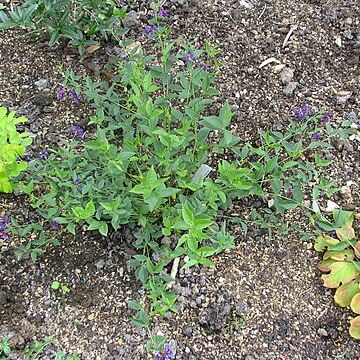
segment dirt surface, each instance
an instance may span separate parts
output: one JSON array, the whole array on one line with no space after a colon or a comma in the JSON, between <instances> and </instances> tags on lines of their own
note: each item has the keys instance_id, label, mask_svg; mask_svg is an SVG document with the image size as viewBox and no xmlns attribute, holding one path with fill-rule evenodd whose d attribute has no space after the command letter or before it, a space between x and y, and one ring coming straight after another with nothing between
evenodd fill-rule
<instances>
[{"instance_id":1,"label":"dirt surface","mask_svg":"<svg viewBox=\"0 0 360 360\"><path fill-rule=\"evenodd\" d=\"M319 256L312 248L314 237L304 240L292 229L295 222L308 229L307 220L301 212L292 212L286 216L288 234L271 237L253 227L245 238L239 228L232 229L237 241L236 248L216 257L216 268L200 268L181 271L174 289L180 295L178 305L179 313L153 320L153 334L165 334L176 346L176 359L360 359L360 344L348 336L348 322L352 313L333 304L332 293L322 287L318 267ZM285 129L295 105L309 105L331 111L331 122L345 119L351 111L358 113L360 105L360 76L359 65L360 43L360 6L358 0L299 1L295 0L237 1L200 0L196 1L175 0L165 3L170 10L169 22L176 36L194 39L195 47L202 47L208 41L223 52L218 56L222 64L218 75L219 103L227 99L236 113L232 126L244 139L257 139L257 129ZM49 249L35 265L29 260L15 261L15 242L0 240L0 339L8 334L13 348L19 350L31 341L50 335L54 344L44 353L44 358L53 356L58 349L93 359L146 359L145 345L147 338L145 331L134 329L131 324L132 311L126 306L127 299L141 299L142 292L126 262L131 252L124 240L130 236L125 230L106 239L87 234L63 239L60 247ZM85 124L90 111L86 105L67 105L56 100L55 87L62 82L64 70L69 67L95 75L105 65L114 45L108 45L90 57L81 59L64 47L49 49L45 39L35 39L19 29L0 33L0 104L16 110L30 119L28 127L34 138L33 155L57 144L60 138L68 137L70 124ZM340 187L351 181L350 191L336 196L335 201L346 208L359 211L359 173L360 167L359 142L355 141L336 141L334 150L325 152L325 156L334 160L334 165L326 176L336 179ZM33 215L22 197L0 195L0 216L7 214L23 221L29 220ZM150 48L142 28L145 23L128 33ZM71 289L66 295L52 290L51 285L56 278ZM135 3L134 9L145 22L147 5ZM262 204L248 203L232 210L246 212ZM268 58L275 58L278 62L259 67ZM293 33L283 45L291 28ZM47 80L42 87L36 81ZM282 69L274 65L287 65Z\"/></svg>"}]
</instances>

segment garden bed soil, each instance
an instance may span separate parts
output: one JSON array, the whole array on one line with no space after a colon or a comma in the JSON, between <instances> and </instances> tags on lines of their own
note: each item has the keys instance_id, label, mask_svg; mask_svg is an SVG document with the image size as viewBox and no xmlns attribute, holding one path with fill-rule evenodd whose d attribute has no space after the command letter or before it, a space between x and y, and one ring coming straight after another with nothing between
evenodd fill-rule
<instances>
[{"instance_id":1,"label":"garden bed soil","mask_svg":"<svg viewBox=\"0 0 360 360\"><path fill-rule=\"evenodd\" d=\"M236 241L236 248L215 257L215 268L195 268L179 272L174 289L179 295L179 313L153 319L153 332L166 335L176 348L176 359L360 359L360 345L348 335L349 318L354 314L335 305L330 291L323 288L318 267L320 255L313 250L314 236L304 241L294 230L294 222L310 233L307 219L301 211L292 211L283 219L288 228L287 235L276 234L271 237L260 229L250 228L246 237L237 227L231 229ZM193 2L174 0L167 3L170 13L168 20L176 36L194 40L195 47L200 48L208 41L223 52L218 56L222 64L218 76L219 104L227 99L236 113L232 123L233 130L245 140L257 141L259 129L284 130L295 106L307 103L311 106L330 110L332 124L345 119L351 111L359 112L360 84L359 59L360 47L359 18L360 8L357 0L318 1L276 0L229 1L203 0ZM128 231L114 233L106 239L93 234L85 234L79 229L77 236L64 236L59 247L51 248L34 264L28 259L15 261L15 240L0 241L0 339L8 335L13 349L20 350L30 342L50 336L53 342L42 357L51 357L56 351L77 352L82 358L101 359L147 359L145 345L148 335L145 331L135 329L131 323L133 313L127 306L127 300L141 298L142 292L126 262L134 250L127 246ZM107 61L112 45L107 45L90 56L80 58L66 47L49 48L46 38L33 39L32 35L20 30L0 32L0 106L6 106L29 118L27 129L34 135L33 156L59 144L59 139L68 137L70 124L86 125L91 110L85 105L67 105L56 100L55 87L63 81L63 70L70 67L90 74L98 73ZM359 188L359 141L339 141L334 142L335 148L324 155L335 162L324 176L334 178L340 187L353 180L349 193L337 195L334 201L348 209L360 211ZM0 195L0 216L7 214L22 220L31 220L33 214L23 196ZM292 70L289 86L272 64L258 67L263 61L272 57ZM144 34L141 26L129 32L151 52L151 43ZM233 212L247 214L252 207L262 207L264 203L250 202L234 205ZM55 278L71 289L66 295L50 288ZM143 11L142 19L146 19L146 5L134 2L135 11ZM284 42L292 26L294 31L284 47ZM45 86L39 87L39 79L47 80ZM12 358L21 358L18 352Z\"/></svg>"}]
</instances>

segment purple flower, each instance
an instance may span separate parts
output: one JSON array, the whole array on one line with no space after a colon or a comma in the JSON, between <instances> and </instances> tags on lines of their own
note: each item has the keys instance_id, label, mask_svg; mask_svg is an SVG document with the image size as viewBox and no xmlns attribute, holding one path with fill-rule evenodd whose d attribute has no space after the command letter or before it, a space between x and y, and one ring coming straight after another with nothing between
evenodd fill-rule
<instances>
[{"instance_id":1,"label":"purple flower","mask_svg":"<svg viewBox=\"0 0 360 360\"><path fill-rule=\"evenodd\" d=\"M294 108L294 112L296 116L297 116L299 120L304 120L313 114L313 111L309 105L305 104L302 108L296 107Z\"/></svg>"},{"instance_id":2,"label":"purple flower","mask_svg":"<svg viewBox=\"0 0 360 360\"><path fill-rule=\"evenodd\" d=\"M2 219L1 221L5 223L10 223L11 222L11 218L9 216L5 215Z\"/></svg>"},{"instance_id":3,"label":"purple flower","mask_svg":"<svg viewBox=\"0 0 360 360\"><path fill-rule=\"evenodd\" d=\"M25 159L26 162L30 162L31 160L31 156L27 155Z\"/></svg>"},{"instance_id":4,"label":"purple flower","mask_svg":"<svg viewBox=\"0 0 360 360\"><path fill-rule=\"evenodd\" d=\"M293 196L293 190L290 188L286 189L285 192L286 196L291 197Z\"/></svg>"},{"instance_id":5,"label":"purple flower","mask_svg":"<svg viewBox=\"0 0 360 360\"><path fill-rule=\"evenodd\" d=\"M78 176L76 179L72 181L72 184L76 186L81 182L81 180Z\"/></svg>"},{"instance_id":6,"label":"purple flower","mask_svg":"<svg viewBox=\"0 0 360 360\"><path fill-rule=\"evenodd\" d=\"M319 140L320 138L320 134L316 132L316 133L313 134L313 138L316 140Z\"/></svg>"},{"instance_id":7,"label":"purple flower","mask_svg":"<svg viewBox=\"0 0 360 360\"><path fill-rule=\"evenodd\" d=\"M169 10L168 10L161 8L158 13L159 15L159 16L163 17L167 17L169 14Z\"/></svg>"},{"instance_id":8,"label":"purple flower","mask_svg":"<svg viewBox=\"0 0 360 360\"><path fill-rule=\"evenodd\" d=\"M50 154L46 149L42 154L38 156L39 161L40 160L44 160L47 159L50 155Z\"/></svg>"},{"instance_id":9,"label":"purple flower","mask_svg":"<svg viewBox=\"0 0 360 360\"><path fill-rule=\"evenodd\" d=\"M70 93L70 97L73 104L77 104L83 99L83 95L81 93L77 94L75 90L72 90Z\"/></svg>"},{"instance_id":10,"label":"purple flower","mask_svg":"<svg viewBox=\"0 0 360 360\"><path fill-rule=\"evenodd\" d=\"M70 129L74 136L78 139L83 139L85 134L85 133L84 129L79 126L75 125L72 125Z\"/></svg>"},{"instance_id":11,"label":"purple flower","mask_svg":"<svg viewBox=\"0 0 360 360\"><path fill-rule=\"evenodd\" d=\"M170 344L166 343L163 348L162 352L160 353L156 353L154 357L154 360L170 360L175 358L175 353L173 349L171 349Z\"/></svg>"},{"instance_id":12,"label":"purple flower","mask_svg":"<svg viewBox=\"0 0 360 360\"><path fill-rule=\"evenodd\" d=\"M64 100L66 98L65 89L63 85L59 85L56 90L57 99Z\"/></svg>"},{"instance_id":13,"label":"purple flower","mask_svg":"<svg viewBox=\"0 0 360 360\"><path fill-rule=\"evenodd\" d=\"M51 223L51 228L54 229L58 229L59 227L59 222L56 220L52 220Z\"/></svg>"},{"instance_id":14,"label":"purple flower","mask_svg":"<svg viewBox=\"0 0 360 360\"><path fill-rule=\"evenodd\" d=\"M353 111L348 114L348 118L351 120L355 120L357 117L356 113Z\"/></svg>"},{"instance_id":15,"label":"purple flower","mask_svg":"<svg viewBox=\"0 0 360 360\"><path fill-rule=\"evenodd\" d=\"M3 240L7 240L9 238L8 234L4 232L0 232L0 238L5 239Z\"/></svg>"},{"instance_id":16,"label":"purple flower","mask_svg":"<svg viewBox=\"0 0 360 360\"><path fill-rule=\"evenodd\" d=\"M208 72L210 69L210 67L204 63L202 62L200 62L196 65L201 68L206 72Z\"/></svg>"},{"instance_id":17,"label":"purple flower","mask_svg":"<svg viewBox=\"0 0 360 360\"><path fill-rule=\"evenodd\" d=\"M0 231L4 231L6 228L7 227L6 224L0 221Z\"/></svg>"},{"instance_id":18,"label":"purple flower","mask_svg":"<svg viewBox=\"0 0 360 360\"><path fill-rule=\"evenodd\" d=\"M194 61L196 60L196 56L194 54L191 50L189 50L186 55L182 57L182 59L185 63L189 61Z\"/></svg>"},{"instance_id":19,"label":"purple flower","mask_svg":"<svg viewBox=\"0 0 360 360\"><path fill-rule=\"evenodd\" d=\"M149 36L153 34L153 32L157 30L158 28L158 26L156 25L147 25L144 30L147 35Z\"/></svg>"},{"instance_id":20,"label":"purple flower","mask_svg":"<svg viewBox=\"0 0 360 360\"><path fill-rule=\"evenodd\" d=\"M329 112L325 112L322 120L323 120L324 123L326 123L330 121L330 114Z\"/></svg>"}]
</instances>

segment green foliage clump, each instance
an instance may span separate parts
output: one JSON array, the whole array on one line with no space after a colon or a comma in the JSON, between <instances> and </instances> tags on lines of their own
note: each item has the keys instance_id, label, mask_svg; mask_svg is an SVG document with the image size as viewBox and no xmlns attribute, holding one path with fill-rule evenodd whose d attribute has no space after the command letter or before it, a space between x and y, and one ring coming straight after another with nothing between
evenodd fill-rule
<instances>
[{"instance_id":1,"label":"green foliage clump","mask_svg":"<svg viewBox=\"0 0 360 360\"><path fill-rule=\"evenodd\" d=\"M15 112L13 111L9 113L5 107L0 107L0 192L10 193L14 190L13 179L17 177L21 172L25 171L27 167L27 163L19 159L25 152L26 146L31 144L32 140L26 132L18 133L16 126L19 123L23 123L28 120L22 116L15 119Z\"/></svg>"},{"instance_id":2,"label":"green foliage clump","mask_svg":"<svg viewBox=\"0 0 360 360\"><path fill-rule=\"evenodd\" d=\"M97 231L104 236L127 225L133 235L132 244L138 253L128 262L134 267L136 278L141 282L147 298L129 303L130 307L138 312L134 321L135 326L149 326L149 315L165 314L169 311L177 311L175 305L177 295L170 291L169 283L175 280L170 274L175 270L180 258L182 270L196 265L214 266L211 257L234 246L234 238L227 230L229 223L239 223L246 234L249 220L240 214L233 215L232 207L243 199L260 198L266 205L264 211L268 217L277 221L285 211L301 206L313 213L312 221L324 221L315 201L323 192L329 196L334 192L333 183L319 178L318 167L328 166L332 163L321 158L318 148L330 147L328 139L333 136L345 137L354 129L336 128L322 120L324 114L320 111L299 120L290 120L286 132L259 131L258 144L246 142L230 129L234 114L228 102L216 107L214 99L218 92L213 85L215 75L210 69L216 69L215 51L208 43L204 51L169 39L170 30L159 25L150 27L148 35L154 46L155 54L145 54L139 45L130 41L120 42L127 59L119 62L109 82L95 82L89 77L82 79L69 72L67 80L86 97L96 113L90 119L89 125L94 127L93 135L66 141L44 161L34 160L30 162L27 177L22 187L23 192L29 195L32 207L45 219L45 224L60 226L59 232L66 231L75 234L78 230ZM33 231L40 231L38 239L22 245L21 254L31 253L33 261L41 251L42 246L50 242L45 239L46 226L31 223L23 230L18 230L17 234L22 237ZM313 208L304 206L304 199L312 192ZM159 348L164 338L152 338L152 344ZM255 214L262 227L268 227L268 222ZM309 189L310 183L317 183L313 189Z\"/></svg>"},{"instance_id":3,"label":"green foliage clump","mask_svg":"<svg viewBox=\"0 0 360 360\"><path fill-rule=\"evenodd\" d=\"M354 217L352 212L341 210L335 210L333 214L335 224L334 229L336 236L321 235L316 239L315 250L321 252L326 250L323 256L323 260L319 266L320 270L327 273L321 276L325 287L335 289L334 301L341 307L350 307L356 314L360 314L360 241L356 239L354 228L352 226ZM349 329L350 335L356 339L360 340L360 315L351 320Z\"/></svg>"},{"instance_id":4,"label":"green foliage clump","mask_svg":"<svg viewBox=\"0 0 360 360\"><path fill-rule=\"evenodd\" d=\"M98 45L98 41L94 39L104 34L118 21L124 18L126 14L126 8L118 8L116 1L112 0L63 0L59 1L47 0L26 0L20 2L21 6L16 6L14 10L9 12L0 11L0 30L11 28L16 26L20 26L32 30L44 30L51 34L49 45L54 46L61 38L70 39L69 44L78 48L80 55L84 53L87 47ZM118 32L124 33L119 28Z\"/></svg>"}]
</instances>

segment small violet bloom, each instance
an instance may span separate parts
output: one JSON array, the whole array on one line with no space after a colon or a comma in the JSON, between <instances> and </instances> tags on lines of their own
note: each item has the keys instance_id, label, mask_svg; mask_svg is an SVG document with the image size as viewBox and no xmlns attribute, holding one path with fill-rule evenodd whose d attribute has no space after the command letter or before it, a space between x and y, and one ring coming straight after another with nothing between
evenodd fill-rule
<instances>
[{"instance_id":1,"label":"small violet bloom","mask_svg":"<svg viewBox=\"0 0 360 360\"><path fill-rule=\"evenodd\" d=\"M208 72L210 69L210 67L204 63L202 62L200 62L196 65L201 68L206 72Z\"/></svg>"},{"instance_id":2,"label":"small violet bloom","mask_svg":"<svg viewBox=\"0 0 360 360\"><path fill-rule=\"evenodd\" d=\"M45 150L42 154L38 156L38 159L41 160L46 160L50 155L49 151Z\"/></svg>"},{"instance_id":3,"label":"small violet bloom","mask_svg":"<svg viewBox=\"0 0 360 360\"><path fill-rule=\"evenodd\" d=\"M295 115L297 116L299 120L304 120L313 114L313 111L309 105L305 104L302 108L298 107L295 107L294 110Z\"/></svg>"},{"instance_id":4,"label":"small violet bloom","mask_svg":"<svg viewBox=\"0 0 360 360\"><path fill-rule=\"evenodd\" d=\"M64 100L66 98L65 87L63 85L59 85L56 90L57 99Z\"/></svg>"},{"instance_id":5,"label":"small violet bloom","mask_svg":"<svg viewBox=\"0 0 360 360\"><path fill-rule=\"evenodd\" d=\"M70 97L73 104L77 104L83 99L83 95L81 93L77 94L75 90L72 90L70 93Z\"/></svg>"},{"instance_id":6,"label":"small violet bloom","mask_svg":"<svg viewBox=\"0 0 360 360\"><path fill-rule=\"evenodd\" d=\"M189 61L195 61L196 59L196 57L193 52L189 50L187 53L182 59L185 63Z\"/></svg>"},{"instance_id":7,"label":"small violet bloom","mask_svg":"<svg viewBox=\"0 0 360 360\"><path fill-rule=\"evenodd\" d=\"M52 220L51 223L51 228L54 229L58 229L59 227L59 222L56 220Z\"/></svg>"},{"instance_id":8,"label":"small violet bloom","mask_svg":"<svg viewBox=\"0 0 360 360\"><path fill-rule=\"evenodd\" d=\"M291 197L292 197L293 193L293 190L290 188L286 189L285 192L286 196Z\"/></svg>"},{"instance_id":9,"label":"small violet bloom","mask_svg":"<svg viewBox=\"0 0 360 360\"><path fill-rule=\"evenodd\" d=\"M3 240L7 240L9 238L8 234L4 232L0 232L0 238L5 239Z\"/></svg>"},{"instance_id":10,"label":"small violet bloom","mask_svg":"<svg viewBox=\"0 0 360 360\"><path fill-rule=\"evenodd\" d=\"M322 120L323 120L324 123L328 123L330 120L330 114L329 112L325 112Z\"/></svg>"},{"instance_id":11,"label":"small violet bloom","mask_svg":"<svg viewBox=\"0 0 360 360\"><path fill-rule=\"evenodd\" d=\"M153 32L157 30L158 28L158 26L156 25L147 25L144 30L147 35L149 36L153 34Z\"/></svg>"},{"instance_id":12,"label":"small violet bloom","mask_svg":"<svg viewBox=\"0 0 360 360\"><path fill-rule=\"evenodd\" d=\"M11 218L9 216L5 215L2 219L1 221L5 223L10 223L11 222Z\"/></svg>"},{"instance_id":13,"label":"small violet bloom","mask_svg":"<svg viewBox=\"0 0 360 360\"><path fill-rule=\"evenodd\" d=\"M75 125L72 125L70 129L74 136L78 139L83 139L85 134L85 133L84 129L79 126Z\"/></svg>"},{"instance_id":14,"label":"small violet bloom","mask_svg":"<svg viewBox=\"0 0 360 360\"><path fill-rule=\"evenodd\" d=\"M72 181L73 186L74 185L78 185L81 181L81 180L78 176L76 179Z\"/></svg>"},{"instance_id":15,"label":"small violet bloom","mask_svg":"<svg viewBox=\"0 0 360 360\"><path fill-rule=\"evenodd\" d=\"M170 345L166 343L163 348L162 352L160 353L156 353L154 359L155 360L170 360L175 358L175 353L173 349L171 349Z\"/></svg>"},{"instance_id":16,"label":"small violet bloom","mask_svg":"<svg viewBox=\"0 0 360 360\"><path fill-rule=\"evenodd\" d=\"M353 111L348 114L348 118L351 120L355 120L357 117L356 113Z\"/></svg>"},{"instance_id":17,"label":"small violet bloom","mask_svg":"<svg viewBox=\"0 0 360 360\"><path fill-rule=\"evenodd\" d=\"M313 134L313 138L316 140L319 140L320 138L320 134L316 132L316 133Z\"/></svg>"},{"instance_id":18,"label":"small violet bloom","mask_svg":"<svg viewBox=\"0 0 360 360\"><path fill-rule=\"evenodd\" d=\"M168 10L161 8L158 13L159 15L159 16L163 17L167 17L169 14L169 10Z\"/></svg>"}]
</instances>

